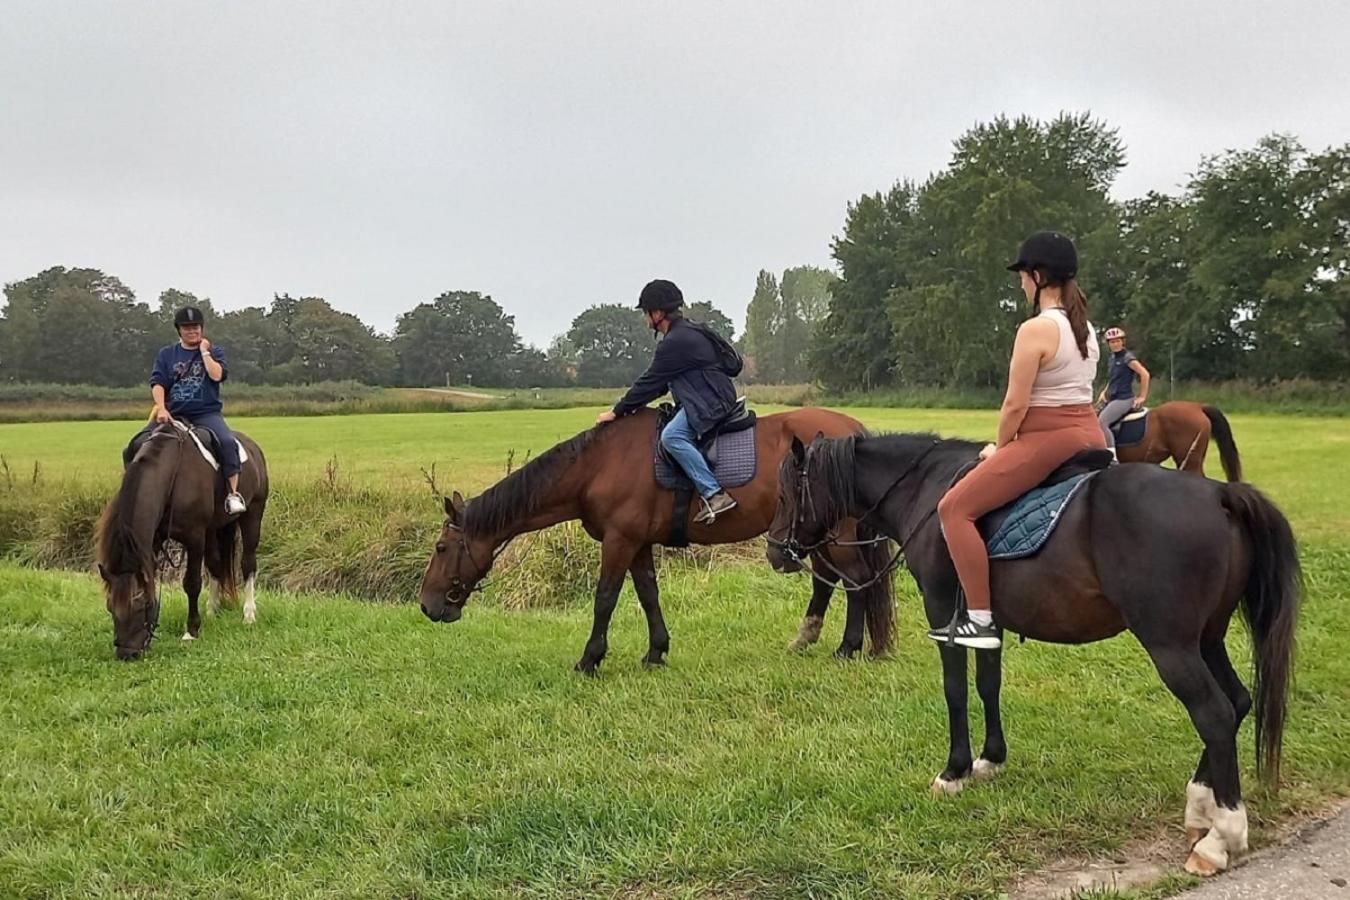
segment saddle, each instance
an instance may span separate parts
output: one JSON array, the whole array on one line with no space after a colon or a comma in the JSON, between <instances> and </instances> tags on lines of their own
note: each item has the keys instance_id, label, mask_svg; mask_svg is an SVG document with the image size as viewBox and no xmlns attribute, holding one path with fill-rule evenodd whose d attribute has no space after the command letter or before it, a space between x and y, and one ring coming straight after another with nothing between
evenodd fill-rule
<instances>
[{"instance_id":1,"label":"saddle","mask_svg":"<svg viewBox=\"0 0 1350 900\"><path fill-rule=\"evenodd\" d=\"M1052 472L1036 487L1009 503L983 516L976 525L986 542L991 560L1020 558L1036 554L1048 541L1068 504L1095 474L1112 465L1113 457L1109 450L1087 450L1076 454ZM953 484L975 467L972 463L958 472Z\"/></svg>"},{"instance_id":2,"label":"saddle","mask_svg":"<svg viewBox=\"0 0 1350 900\"><path fill-rule=\"evenodd\" d=\"M186 434L196 449L215 470L220 471L219 444L213 432L205 428L175 421L172 426ZM141 432L134 436L125 455L126 460L132 459L142 446L157 433L158 429L147 432ZM246 463L249 457L244 445L235 438L241 464Z\"/></svg>"},{"instance_id":3,"label":"saddle","mask_svg":"<svg viewBox=\"0 0 1350 900\"><path fill-rule=\"evenodd\" d=\"M1111 430L1116 440L1117 447L1128 446L1139 443L1143 440L1147 429L1149 409L1145 407L1128 414L1112 425Z\"/></svg>"},{"instance_id":4,"label":"saddle","mask_svg":"<svg viewBox=\"0 0 1350 900\"><path fill-rule=\"evenodd\" d=\"M734 411L698 443L699 449L706 459L720 485L724 487L738 487L754 479L757 469L755 438L756 414L745 407L745 400L740 398ZM664 542L668 547L686 547L689 543L687 534L694 487L679 465L662 446L658 436L677 411L673 404L663 404L658 408L656 449L654 461L654 474L659 485L676 493L670 533Z\"/></svg>"}]
</instances>

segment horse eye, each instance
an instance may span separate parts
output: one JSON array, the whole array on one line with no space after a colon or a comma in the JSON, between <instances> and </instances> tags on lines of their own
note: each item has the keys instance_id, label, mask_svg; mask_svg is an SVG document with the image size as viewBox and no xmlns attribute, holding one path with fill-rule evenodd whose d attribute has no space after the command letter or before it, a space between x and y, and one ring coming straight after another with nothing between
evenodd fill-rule
<instances>
[{"instance_id":1,"label":"horse eye","mask_svg":"<svg viewBox=\"0 0 1350 900\"><path fill-rule=\"evenodd\" d=\"M445 543L438 542L436 546L436 551L438 554L443 553L448 549Z\"/></svg>"}]
</instances>

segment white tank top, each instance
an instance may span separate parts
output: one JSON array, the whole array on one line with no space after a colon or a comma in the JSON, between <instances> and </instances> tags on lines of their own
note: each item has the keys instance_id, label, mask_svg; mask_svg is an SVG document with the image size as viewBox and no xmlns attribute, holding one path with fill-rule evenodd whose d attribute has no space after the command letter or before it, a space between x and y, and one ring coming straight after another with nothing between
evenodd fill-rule
<instances>
[{"instance_id":1,"label":"white tank top","mask_svg":"<svg viewBox=\"0 0 1350 900\"><path fill-rule=\"evenodd\" d=\"M1030 407L1054 407L1074 405L1091 405L1093 398L1093 386L1099 362L1100 351L1091 323L1088 323L1088 358L1084 359L1078 347L1066 312L1058 307L1041 311L1039 317L1048 317L1058 325L1059 341L1055 354L1039 369L1034 382L1029 403Z\"/></svg>"}]
</instances>

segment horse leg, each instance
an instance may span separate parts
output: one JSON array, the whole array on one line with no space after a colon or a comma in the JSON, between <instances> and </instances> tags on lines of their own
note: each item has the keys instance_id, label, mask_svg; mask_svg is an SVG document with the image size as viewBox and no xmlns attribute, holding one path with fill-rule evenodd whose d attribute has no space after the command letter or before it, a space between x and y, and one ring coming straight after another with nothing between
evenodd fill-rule
<instances>
[{"instance_id":1,"label":"horse leg","mask_svg":"<svg viewBox=\"0 0 1350 900\"><path fill-rule=\"evenodd\" d=\"M1188 843L1193 848L1213 826L1216 802L1214 792L1211 786L1207 752L1202 752L1194 779L1187 785L1187 801L1185 820ZM1235 711L1235 736L1252 705L1252 697L1231 664L1221 635L1215 640L1208 641L1201 646L1201 654L1220 688L1228 698Z\"/></svg>"},{"instance_id":2,"label":"horse leg","mask_svg":"<svg viewBox=\"0 0 1350 900\"><path fill-rule=\"evenodd\" d=\"M944 691L949 717L949 756L946 767L932 782L931 789L934 793L956 794L961 791L972 769L968 719L968 693L966 651L964 647L943 645L938 648L942 662Z\"/></svg>"},{"instance_id":3,"label":"horse leg","mask_svg":"<svg viewBox=\"0 0 1350 900\"><path fill-rule=\"evenodd\" d=\"M840 659L851 659L863 649L866 617L866 609L861 597L858 593L846 591L846 616L844 632L839 646L833 655Z\"/></svg>"},{"instance_id":4,"label":"horse leg","mask_svg":"<svg viewBox=\"0 0 1350 900\"><path fill-rule=\"evenodd\" d=\"M624 580L638 550L627 539L606 537L602 542L601 570L596 590L592 631L581 657L574 667L576 671L591 674L596 673L600 664L607 652L607 631Z\"/></svg>"},{"instance_id":5,"label":"horse leg","mask_svg":"<svg viewBox=\"0 0 1350 900\"><path fill-rule=\"evenodd\" d=\"M812 577L812 596L796 637L787 645L790 651L804 651L820 639L825 618L837 579L824 565L813 558L810 564L817 577Z\"/></svg>"},{"instance_id":6,"label":"horse leg","mask_svg":"<svg viewBox=\"0 0 1350 900\"><path fill-rule=\"evenodd\" d=\"M197 541L186 546L186 558L183 582L183 587L188 599L188 615L187 628L182 638L185 642L194 640L200 635L201 619L198 602L202 584L202 568L205 554L203 542Z\"/></svg>"},{"instance_id":7,"label":"horse leg","mask_svg":"<svg viewBox=\"0 0 1350 900\"><path fill-rule=\"evenodd\" d=\"M976 686L984 709L985 725L985 737L984 746L980 755L973 764L973 776L978 779L988 779L997 776L1006 760L1007 750L1001 722L1000 696L1001 682L1001 649L975 650Z\"/></svg>"},{"instance_id":8,"label":"horse leg","mask_svg":"<svg viewBox=\"0 0 1350 900\"><path fill-rule=\"evenodd\" d=\"M261 525L265 508L265 502L254 502L239 520L242 548L240 565L244 586L243 621L248 624L253 624L256 620L256 606L255 589L257 565L257 550L260 539Z\"/></svg>"},{"instance_id":9,"label":"horse leg","mask_svg":"<svg viewBox=\"0 0 1350 900\"><path fill-rule=\"evenodd\" d=\"M651 544L639 550L629 570L633 580L638 599L646 617L649 631L649 650L643 661L647 666L665 665L665 657L670 647L670 639L659 602L659 590Z\"/></svg>"},{"instance_id":10,"label":"horse leg","mask_svg":"<svg viewBox=\"0 0 1350 900\"><path fill-rule=\"evenodd\" d=\"M1184 648L1174 647L1162 648L1145 646L1165 684L1186 708L1203 743L1205 752L1202 765L1208 768L1208 775L1214 795L1213 824L1208 833L1195 845L1186 863L1186 871L1199 875L1211 875L1229 867L1230 856L1245 851L1247 846L1247 828L1246 813L1241 801L1236 742L1236 715L1234 707L1220 686L1197 647Z\"/></svg>"}]
</instances>

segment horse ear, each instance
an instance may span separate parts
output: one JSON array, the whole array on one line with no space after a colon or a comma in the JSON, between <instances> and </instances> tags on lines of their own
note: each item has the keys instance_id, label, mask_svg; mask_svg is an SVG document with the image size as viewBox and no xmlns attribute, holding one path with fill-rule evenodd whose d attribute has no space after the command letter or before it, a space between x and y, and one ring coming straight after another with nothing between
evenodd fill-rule
<instances>
[{"instance_id":1,"label":"horse ear","mask_svg":"<svg viewBox=\"0 0 1350 900\"><path fill-rule=\"evenodd\" d=\"M446 516L453 522L456 518L457 513L450 496L443 496L443 505Z\"/></svg>"},{"instance_id":2,"label":"horse ear","mask_svg":"<svg viewBox=\"0 0 1350 900\"><path fill-rule=\"evenodd\" d=\"M466 501L460 492L454 491L451 496L446 502L447 508L447 513L453 522L460 523L462 521L466 505Z\"/></svg>"},{"instance_id":3,"label":"horse ear","mask_svg":"<svg viewBox=\"0 0 1350 900\"><path fill-rule=\"evenodd\" d=\"M798 437L794 436L792 440L791 451L796 464L801 465L805 456L805 447L802 441Z\"/></svg>"}]
</instances>

